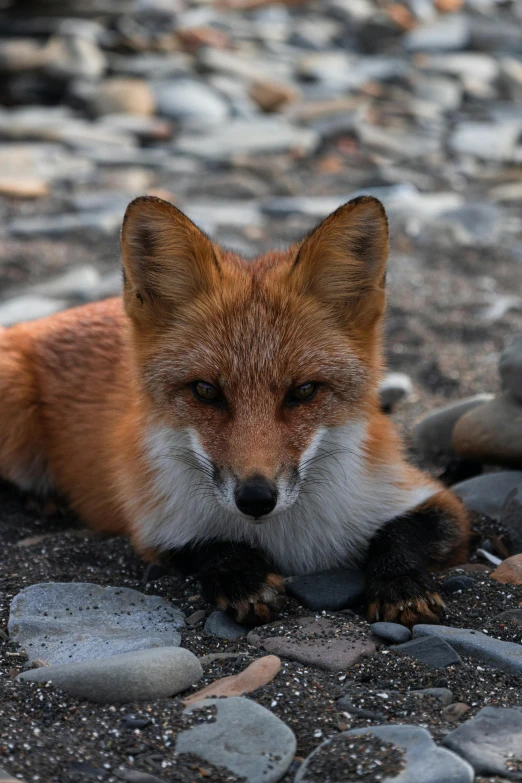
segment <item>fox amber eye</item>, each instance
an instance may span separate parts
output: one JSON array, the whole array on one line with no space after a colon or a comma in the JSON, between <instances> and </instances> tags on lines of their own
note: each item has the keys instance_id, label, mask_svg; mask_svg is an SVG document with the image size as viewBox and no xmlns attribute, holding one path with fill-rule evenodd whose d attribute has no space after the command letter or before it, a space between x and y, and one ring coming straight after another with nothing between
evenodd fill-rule
<instances>
[{"instance_id":1,"label":"fox amber eye","mask_svg":"<svg viewBox=\"0 0 522 783\"><path fill-rule=\"evenodd\" d=\"M316 395L318 388L318 383L308 382L295 388L289 395L287 402L287 404L292 405L310 401Z\"/></svg>"},{"instance_id":2,"label":"fox amber eye","mask_svg":"<svg viewBox=\"0 0 522 783\"><path fill-rule=\"evenodd\" d=\"M194 394L197 399L203 402L216 402L220 397L220 391L213 385L204 381L197 381L192 384L192 389Z\"/></svg>"}]
</instances>

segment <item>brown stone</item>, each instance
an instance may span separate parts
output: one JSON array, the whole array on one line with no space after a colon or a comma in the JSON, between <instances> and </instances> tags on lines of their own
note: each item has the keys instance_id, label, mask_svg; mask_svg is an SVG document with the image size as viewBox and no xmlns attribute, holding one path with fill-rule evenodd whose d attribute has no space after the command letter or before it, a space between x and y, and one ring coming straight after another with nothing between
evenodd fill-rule
<instances>
[{"instance_id":1,"label":"brown stone","mask_svg":"<svg viewBox=\"0 0 522 783\"><path fill-rule=\"evenodd\" d=\"M3 196L15 198L30 199L39 198L47 195L49 191L48 183L44 179L34 176L22 176L18 177L10 175L0 175L0 195Z\"/></svg>"},{"instance_id":2,"label":"brown stone","mask_svg":"<svg viewBox=\"0 0 522 783\"><path fill-rule=\"evenodd\" d=\"M435 5L438 10L444 13L451 13L459 11L463 8L464 3L463 0L435 0Z\"/></svg>"},{"instance_id":3,"label":"brown stone","mask_svg":"<svg viewBox=\"0 0 522 783\"><path fill-rule=\"evenodd\" d=\"M92 107L97 115L117 114L121 113L148 116L155 113L155 99L151 89L147 82L138 78L115 77L106 80L100 84L92 100Z\"/></svg>"},{"instance_id":4,"label":"brown stone","mask_svg":"<svg viewBox=\"0 0 522 783\"><path fill-rule=\"evenodd\" d=\"M522 584L522 554L519 554L504 560L496 570L492 572L490 576L497 581L502 583L509 584L518 585Z\"/></svg>"},{"instance_id":5,"label":"brown stone","mask_svg":"<svg viewBox=\"0 0 522 783\"><path fill-rule=\"evenodd\" d=\"M267 655L255 661L239 674L220 679L188 697L183 703L187 706L197 701L210 697L228 697L239 696L254 691L272 681L281 669L281 661L277 656Z\"/></svg>"},{"instance_id":6,"label":"brown stone","mask_svg":"<svg viewBox=\"0 0 522 783\"><path fill-rule=\"evenodd\" d=\"M481 463L491 463L513 468L522 468L522 405L507 391L492 400L470 411L460 418L454 427L452 439L454 451L459 457Z\"/></svg>"},{"instance_id":7,"label":"brown stone","mask_svg":"<svg viewBox=\"0 0 522 783\"><path fill-rule=\"evenodd\" d=\"M285 106L298 100L301 92L292 85L267 81L256 81L251 84L249 88L249 95L256 104L265 112L276 112Z\"/></svg>"},{"instance_id":8,"label":"brown stone","mask_svg":"<svg viewBox=\"0 0 522 783\"><path fill-rule=\"evenodd\" d=\"M464 714L468 712L470 708L467 704L463 703L456 702L451 704L447 706L442 709L442 714L445 719L450 722L454 722L460 719Z\"/></svg>"},{"instance_id":9,"label":"brown stone","mask_svg":"<svg viewBox=\"0 0 522 783\"><path fill-rule=\"evenodd\" d=\"M372 634L361 634L358 629L342 628L342 636L333 622L326 618L305 617L300 623L298 632L291 631L289 635L272 635L270 628L253 630L248 635L247 639L249 643L263 648L268 652L288 658L306 665L314 665L329 671L340 671L348 669L360 660L363 656L370 655L377 650L377 641Z\"/></svg>"}]
</instances>

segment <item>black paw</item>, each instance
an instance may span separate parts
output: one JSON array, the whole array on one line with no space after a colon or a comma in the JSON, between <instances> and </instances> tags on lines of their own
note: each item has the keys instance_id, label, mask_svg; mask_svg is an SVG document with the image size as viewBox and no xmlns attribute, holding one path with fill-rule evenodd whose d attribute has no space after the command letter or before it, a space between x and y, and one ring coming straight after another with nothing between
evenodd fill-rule
<instances>
[{"instance_id":1,"label":"black paw","mask_svg":"<svg viewBox=\"0 0 522 783\"><path fill-rule=\"evenodd\" d=\"M394 577L383 581L373 576L368 582L367 588L368 606L368 617L371 622L383 621L400 623L411 629L415 625L421 623L438 624L444 608L444 602L436 591L430 578L420 573Z\"/></svg>"}]
</instances>

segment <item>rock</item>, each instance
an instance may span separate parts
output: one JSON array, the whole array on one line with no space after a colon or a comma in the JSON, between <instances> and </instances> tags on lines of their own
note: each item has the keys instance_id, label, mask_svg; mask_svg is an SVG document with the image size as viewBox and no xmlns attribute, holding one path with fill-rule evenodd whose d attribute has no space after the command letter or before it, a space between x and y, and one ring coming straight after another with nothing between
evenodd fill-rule
<instances>
[{"instance_id":1,"label":"rock","mask_svg":"<svg viewBox=\"0 0 522 783\"><path fill-rule=\"evenodd\" d=\"M322 743L305 761L299 769L294 783L323 783L328 772L328 779L333 783L344 781L357 781L360 777L358 766L364 758L382 758L384 771L391 761L393 765L391 773L386 772L385 783L420 783L472 783L474 776L472 766L455 754L437 746L426 729L408 725L387 725L366 727L345 732ZM373 753L364 752L365 744L353 746L360 736L367 742L371 736L385 746L391 745L400 752L394 754L392 762L390 751L380 752L377 743ZM346 773L346 766L354 773L348 777ZM338 771L337 775L331 773L332 767ZM381 771L380 764L373 771Z\"/></svg>"},{"instance_id":2,"label":"rock","mask_svg":"<svg viewBox=\"0 0 522 783\"><path fill-rule=\"evenodd\" d=\"M418 453L438 464L445 463L455 456L452 441L453 430L457 422L464 414L493 399L493 395L487 394L479 394L431 411L417 423L413 433L413 444Z\"/></svg>"},{"instance_id":3,"label":"rock","mask_svg":"<svg viewBox=\"0 0 522 783\"><path fill-rule=\"evenodd\" d=\"M42 296L55 297L71 299L85 299L88 295L90 291L97 289L101 281L100 275L96 267L88 264L73 268L67 271L59 277L48 281L33 285L30 290L30 293Z\"/></svg>"},{"instance_id":4,"label":"rock","mask_svg":"<svg viewBox=\"0 0 522 783\"><path fill-rule=\"evenodd\" d=\"M0 326L10 326L20 322L34 320L49 316L67 307L67 302L63 300L53 299L42 296L27 294L0 303Z\"/></svg>"},{"instance_id":5,"label":"rock","mask_svg":"<svg viewBox=\"0 0 522 783\"><path fill-rule=\"evenodd\" d=\"M501 355L499 363L499 370L502 381L502 385L503 389L508 391L520 402L522 402L522 337L518 337L504 349Z\"/></svg>"},{"instance_id":6,"label":"rock","mask_svg":"<svg viewBox=\"0 0 522 783\"><path fill-rule=\"evenodd\" d=\"M196 128L205 125L217 125L223 123L228 118L229 112L227 104L219 94L206 84L193 80L180 79L153 83L153 88L158 114L178 121L184 125Z\"/></svg>"},{"instance_id":7,"label":"rock","mask_svg":"<svg viewBox=\"0 0 522 783\"><path fill-rule=\"evenodd\" d=\"M499 521L503 508L510 493L522 483L522 471L501 471L494 473L480 475L454 485L451 490L463 501L467 508Z\"/></svg>"},{"instance_id":8,"label":"rock","mask_svg":"<svg viewBox=\"0 0 522 783\"><path fill-rule=\"evenodd\" d=\"M405 36L405 48L411 52L424 52L453 51L466 48L471 40L471 32L469 22L466 16L456 14L446 17L440 17L432 22L415 28Z\"/></svg>"},{"instance_id":9,"label":"rock","mask_svg":"<svg viewBox=\"0 0 522 783\"><path fill-rule=\"evenodd\" d=\"M456 424L453 433L452 440L455 453L461 458L481 463L491 463L513 468L522 467L522 405L507 391L477 409L466 413Z\"/></svg>"},{"instance_id":10,"label":"rock","mask_svg":"<svg viewBox=\"0 0 522 783\"><path fill-rule=\"evenodd\" d=\"M24 783L20 778L16 778L11 775L5 770L2 768L0 768L0 783Z\"/></svg>"},{"instance_id":11,"label":"rock","mask_svg":"<svg viewBox=\"0 0 522 783\"><path fill-rule=\"evenodd\" d=\"M188 217L199 226L211 226L213 231L218 226L234 226L243 227L262 226L265 222L265 217L261 212L257 204L234 200L226 201L222 199L218 201L200 201L196 203L190 202L183 204L183 210Z\"/></svg>"},{"instance_id":12,"label":"rock","mask_svg":"<svg viewBox=\"0 0 522 783\"><path fill-rule=\"evenodd\" d=\"M485 629L496 635L502 630L507 628L513 630L513 637L520 638L522 631L522 609L516 609L503 612L487 621L485 625Z\"/></svg>"},{"instance_id":13,"label":"rock","mask_svg":"<svg viewBox=\"0 0 522 783\"><path fill-rule=\"evenodd\" d=\"M90 107L97 116L123 113L144 116L149 116L155 113L155 97L148 83L142 79L119 77L112 77L97 85L90 103Z\"/></svg>"},{"instance_id":14,"label":"rock","mask_svg":"<svg viewBox=\"0 0 522 783\"><path fill-rule=\"evenodd\" d=\"M407 374L395 372L393 373L388 373L379 385L379 398L382 409L387 412L391 411L401 400L405 400L411 395L413 388L411 379Z\"/></svg>"},{"instance_id":15,"label":"rock","mask_svg":"<svg viewBox=\"0 0 522 783\"><path fill-rule=\"evenodd\" d=\"M427 688L420 690L412 691L413 694L423 698L427 697L437 699L445 708L453 703L453 693L447 688Z\"/></svg>"},{"instance_id":16,"label":"rock","mask_svg":"<svg viewBox=\"0 0 522 783\"><path fill-rule=\"evenodd\" d=\"M254 691L272 681L280 671L281 661L277 656L269 655L256 660L252 663L241 673L220 679L212 683L203 689L191 695L183 701L187 705L212 697L231 697L240 696Z\"/></svg>"},{"instance_id":17,"label":"rock","mask_svg":"<svg viewBox=\"0 0 522 783\"><path fill-rule=\"evenodd\" d=\"M117 233L121 225L123 214L121 208L113 211L95 211L76 214L61 214L55 215L15 218L8 223L8 230L11 235L23 237L46 236L59 237L77 231L86 231L104 235Z\"/></svg>"},{"instance_id":18,"label":"rock","mask_svg":"<svg viewBox=\"0 0 522 783\"><path fill-rule=\"evenodd\" d=\"M497 244L502 228L501 213L497 206L487 203L470 203L443 212L436 222L436 229L445 231L455 244L466 247L490 247Z\"/></svg>"},{"instance_id":19,"label":"rock","mask_svg":"<svg viewBox=\"0 0 522 783\"><path fill-rule=\"evenodd\" d=\"M199 624L204 619L206 615L206 609L200 609L202 610L197 610L187 617L186 620L187 625L192 626Z\"/></svg>"},{"instance_id":20,"label":"rock","mask_svg":"<svg viewBox=\"0 0 522 783\"><path fill-rule=\"evenodd\" d=\"M49 182L58 180L78 182L91 174L94 168L91 162L64 149L61 144L41 143L29 143L27 144L0 144L0 170L3 176L14 176L23 179L27 177L37 177Z\"/></svg>"},{"instance_id":21,"label":"rock","mask_svg":"<svg viewBox=\"0 0 522 783\"><path fill-rule=\"evenodd\" d=\"M286 589L288 593L305 606L315 611L328 610L335 611L355 605L363 598L365 588L364 575L361 571L350 569L339 569L321 573L295 577L286 583Z\"/></svg>"},{"instance_id":22,"label":"rock","mask_svg":"<svg viewBox=\"0 0 522 783\"><path fill-rule=\"evenodd\" d=\"M343 638L336 637L337 630L333 622L326 618L305 617L301 619L299 630L291 632L290 637L277 635L274 632L284 627L279 625L274 628L268 626L251 631L246 638L249 644L264 648L267 652L294 660L307 665L314 665L329 671L347 670L366 655L371 655L376 649L376 642L372 636L349 634L349 627L344 629Z\"/></svg>"},{"instance_id":23,"label":"rock","mask_svg":"<svg viewBox=\"0 0 522 783\"><path fill-rule=\"evenodd\" d=\"M251 99L264 111L268 113L276 112L296 101L300 96L300 92L295 85L272 82L268 81L255 81L250 85L248 93Z\"/></svg>"},{"instance_id":24,"label":"rock","mask_svg":"<svg viewBox=\"0 0 522 783\"><path fill-rule=\"evenodd\" d=\"M465 121L458 124L449 140L450 149L457 155L474 156L487 161L513 161L515 157L515 151L520 132L519 127L512 123L494 123Z\"/></svg>"},{"instance_id":25,"label":"rock","mask_svg":"<svg viewBox=\"0 0 522 783\"><path fill-rule=\"evenodd\" d=\"M75 19L63 19L59 25L57 34L48 42L49 58L45 68L46 75L59 80L67 81L75 79L98 80L104 73L107 66L106 57L99 48L95 40L100 28L87 20Z\"/></svg>"},{"instance_id":26,"label":"rock","mask_svg":"<svg viewBox=\"0 0 522 783\"><path fill-rule=\"evenodd\" d=\"M443 718L449 722L454 722L460 719L462 716L468 712L470 708L467 704L463 703L456 702L447 706L442 710L442 714Z\"/></svg>"},{"instance_id":27,"label":"rock","mask_svg":"<svg viewBox=\"0 0 522 783\"><path fill-rule=\"evenodd\" d=\"M73 663L59 664L23 672L17 676L17 680L44 683L51 682L55 686L76 697L102 704L122 703L154 700L160 698L169 697L186 690L201 678L203 671L197 658L188 650L172 646L137 650L94 660L81 660ZM142 643L147 642L146 637L135 640Z\"/></svg>"},{"instance_id":28,"label":"rock","mask_svg":"<svg viewBox=\"0 0 522 783\"><path fill-rule=\"evenodd\" d=\"M507 584L520 585L522 584L522 553L514 556L510 557L505 560L490 574L491 578L501 583Z\"/></svg>"},{"instance_id":29,"label":"rock","mask_svg":"<svg viewBox=\"0 0 522 783\"><path fill-rule=\"evenodd\" d=\"M458 576L457 575L445 579L441 586L442 592L449 594L453 594L460 591L465 591L471 589L476 583L476 579L466 576Z\"/></svg>"},{"instance_id":30,"label":"rock","mask_svg":"<svg viewBox=\"0 0 522 783\"><path fill-rule=\"evenodd\" d=\"M12 40L4 39L0 40L0 71L2 74L31 71L42 68L47 64L50 58L50 54L49 47L42 45L30 38L18 38Z\"/></svg>"},{"instance_id":31,"label":"rock","mask_svg":"<svg viewBox=\"0 0 522 783\"><path fill-rule=\"evenodd\" d=\"M522 709L518 707L506 708L483 707L476 716L447 735L441 742L467 760L473 767L476 774L489 776L498 775L505 779L514 780L521 780L520 763L520 749L522 745Z\"/></svg>"},{"instance_id":32,"label":"rock","mask_svg":"<svg viewBox=\"0 0 522 783\"><path fill-rule=\"evenodd\" d=\"M186 708L183 714L196 716L199 709L213 707L216 711L215 722L205 721L197 724L178 735L175 748L177 753L193 753L211 764L224 767L231 772L247 779L249 783L275 783L283 777L292 762L296 748L295 736L286 724L266 709L251 700L239 697L233 697L228 699L200 701Z\"/></svg>"},{"instance_id":33,"label":"rock","mask_svg":"<svg viewBox=\"0 0 522 783\"><path fill-rule=\"evenodd\" d=\"M382 721L384 718L384 714L379 712L374 711L359 707L353 703L350 696L343 696L337 700L336 704L340 710L350 713L350 715L361 718L377 721Z\"/></svg>"},{"instance_id":34,"label":"rock","mask_svg":"<svg viewBox=\"0 0 522 783\"><path fill-rule=\"evenodd\" d=\"M377 622L370 625L370 627L372 632L380 638L392 643L397 644L403 643L411 640L412 636L410 631L406 627L396 623L388 622Z\"/></svg>"},{"instance_id":35,"label":"rock","mask_svg":"<svg viewBox=\"0 0 522 783\"><path fill-rule=\"evenodd\" d=\"M48 195L49 189L48 184L44 178L27 176L20 178L13 175L0 175L0 196L12 198L31 199L39 198Z\"/></svg>"},{"instance_id":36,"label":"rock","mask_svg":"<svg viewBox=\"0 0 522 783\"><path fill-rule=\"evenodd\" d=\"M311 154L319 143L319 135L313 130L294 126L282 118L260 118L254 120L234 119L208 133L198 133L182 134L177 138L174 149L181 155L191 155L210 160L227 160L237 156L290 151L295 150L303 154Z\"/></svg>"},{"instance_id":37,"label":"rock","mask_svg":"<svg viewBox=\"0 0 522 783\"><path fill-rule=\"evenodd\" d=\"M204 626L204 632L222 638L227 639L232 641L244 636L248 633L248 629L235 622L223 611L215 610L207 619Z\"/></svg>"},{"instance_id":38,"label":"rock","mask_svg":"<svg viewBox=\"0 0 522 783\"><path fill-rule=\"evenodd\" d=\"M428 102L435 105L442 111L453 111L459 108L462 102L462 95L463 91L460 83L454 79L438 75L429 75L418 72L414 76L415 80L413 85L416 97L423 102Z\"/></svg>"},{"instance_id":39,"label":"rock","mask_svg":"<svg viewBox=\"0 0 522 783\"><path fill-rule=\"evenodd\" d=\"M430 637L446 640L459 653L508 673L520 674L522 670L522 645L511 642L506 642L495 639L479 631L441 626L425 625L421 624L414 627L413 632L414 638Z\"/></svg>"},{"instance_id":40,"label":"rock","mask_svg":"<svg viewBox=\"0 0 522 783\"><path fill-rule=\"evenodd\" d=\"M30 661L40 658L51 664L61 664L89 660L153 647L178 646L181 639L179 630L185 626L183 613L167 601L159 597L146 595L128 588L105 587L87 583L50 583L31 585L16 595L11 604L8 628L11 638L26 649Z\"/></svg>"},{"instance_id":41,"label":"rock","mask_svg":"<svg viewBox=\"0 0 522 783\"><path fill-rule=\"evenodd\" d=\"M158 778L157 776L124 767L119 768L111 771L111 774L120 780L126 781L126 783L168 783L164 778Z\"/></svg>"},{"instance_id":42,"label":"rock","mask_svg":"<svg viewBox=\"0 0 522 783\"><path fill-rule=\"evenodd\" d=\"M455 650L443 639L434 638L436 639L419 638L399 645L393 648L395 652L411 657L423 663L432 669L438 669L457 664L461 664L462 660Z\"/></svg>"}]
</instances>

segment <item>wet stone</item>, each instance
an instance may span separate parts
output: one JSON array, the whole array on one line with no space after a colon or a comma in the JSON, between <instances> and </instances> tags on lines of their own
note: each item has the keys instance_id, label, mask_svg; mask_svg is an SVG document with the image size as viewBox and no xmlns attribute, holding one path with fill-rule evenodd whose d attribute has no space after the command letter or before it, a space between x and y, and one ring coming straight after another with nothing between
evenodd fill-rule
<instances>
[{"instance_id":1,"label":"wet stone","mask_svg":"<svg viewBox=\"0 0 522 783\"><path fill-rule=\"evenodd\" d=\"M378 622L372 624L370 627L373 633L380 638L390 643L397 644L404 643L410 641L412 637L411 632L404 626L396 623L388 622Z\"/></svg>"},{"instance_id":2,"label":"wet stone","mask_svg":"<svg viewBox=\"0 0 522 783\"><path fill-rule=\"evenodd\" d=\"M25 648L30 660L41 659L50 664L68 663L104 657L121 653L155 647L179 646L181 638L179 631L185 626L183 613L167 601L155 596L149 596L127 588L103 587L87 583L50 583L31 585L22 591L12 600L8 627L11 638Z\"/></svg>"},{"instance_id":3,"label":"wet stone","mask_svg":"<svg viewBox=\"0 0 522 783\"><path fill-rule=\"evenodd\" d=\"M218 637L232 641L244 636L248 633L248 629L235 622L223 611L215 610L207 619L204 626L204 632Z\"/></svg>"},{"instance_id":4,"label":"wet stone","mask_svg":"<svg viewBox=\"0 0 522 783\"><path fill-rule=\"evenodd\" d=\"M294 577L286 586L287 592L306 607L315 611L326 610L336 611L357 604L363 596L365 587L363 573L353 569L340 569L312 575Z\"/></svg>"},{"instance_id":5,"label":"wet stone","mask_svg":"<svg viewBox=\"0 0 522 783\"><path fill-rule=\"evenodd\" d=\"M485 707L478 712L476 716L453 731L443 739L443 744L464 758L471 764L478 775L500 775L503 779L514 780L522 780L522 760L520 750L522 746L522 708L505 708Z\"/></svg>"},{"instance_id":6,"label":"wet stone","mask_svg":"<svg viewBox=\"0 0 522 783\"><path fill-rule=\"evenodd\" d=\"M211 707L216 710L215 719L198 723L178 735L175 749L177 753L193 753L211 764L224 767L236 775L245 777L251 783L277 783L285 773L293 760L296 748L296 739L290 728L268 710L251 700L239 696L226 699L205 699L186 708L184 714L196 718L199 709Z\"/></svg>"},{"instance_id":7,"label":"wet stone","mask_svg":"<svg viewBox=\"0 0 522 783\"><path fill-rule=\"evenodd\" d=\"M511 492L522 483L522 471L500 471L475 477L454 485L451 490L463 501L467 508L494 519L499 520L506 501Z\"/></svg>"},{"instance_id":8,"label":"wet stone","mask_svg":"<svg viewBox=\"0 0 522 783\"><path fill-rule=\"evenodd\" d=\"M395 652L414 658L423 663L432 669L439 669L449 666L462 663L461 659L457 652L447 642L442 639L428 639L420 638L399 645L394 648Z\"/></svg>"},{"instance_id":9,"label":"wet stone","mask_svg":"<svg viewBox=\"0 0 522 783\"><path fill-rule=\"evenodd\" d=\"M414 639L427 637L432 643L434 638L448 642L458 653L508 673L522 674L522 645L511 642L502 641L491 637L479 631L441 626L420 624L414 627L413 631Z\"/></svg>"}]
</instances>

